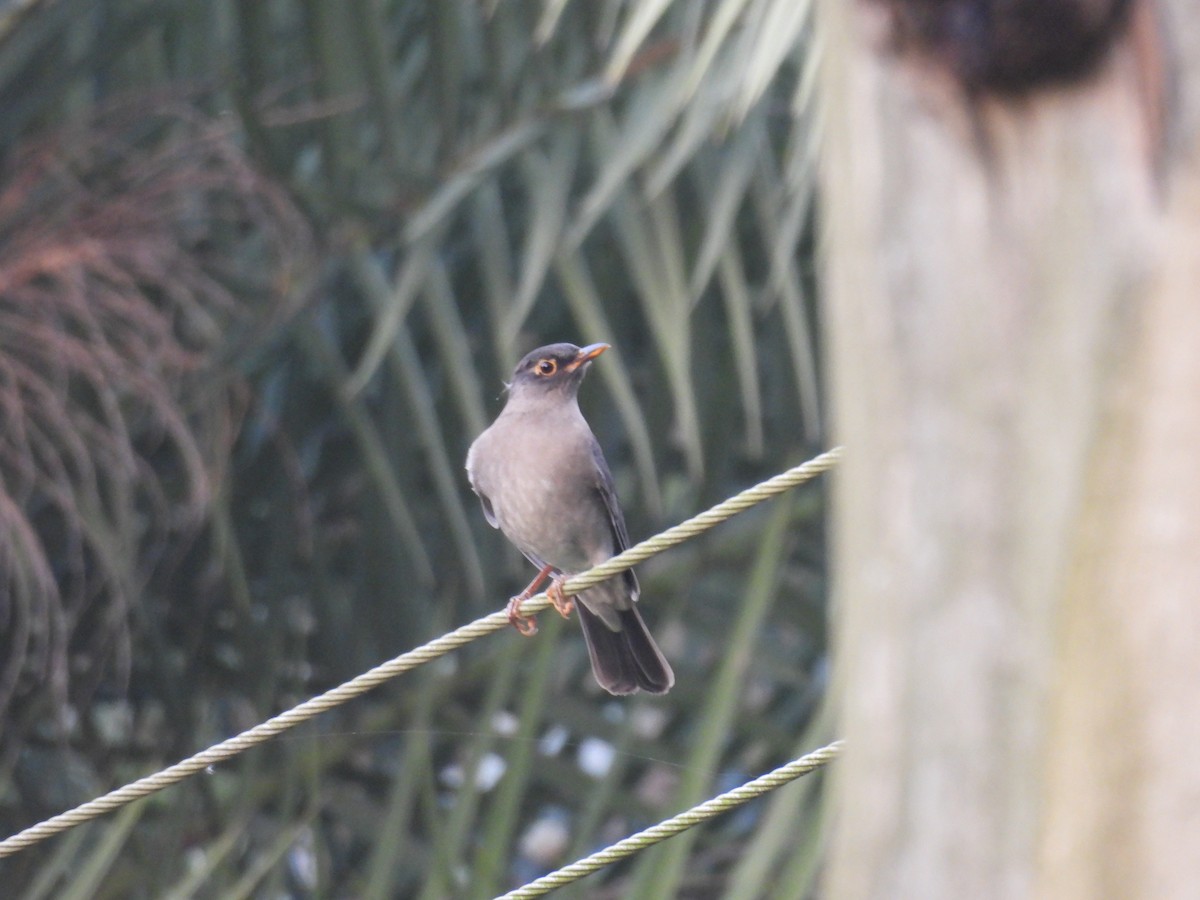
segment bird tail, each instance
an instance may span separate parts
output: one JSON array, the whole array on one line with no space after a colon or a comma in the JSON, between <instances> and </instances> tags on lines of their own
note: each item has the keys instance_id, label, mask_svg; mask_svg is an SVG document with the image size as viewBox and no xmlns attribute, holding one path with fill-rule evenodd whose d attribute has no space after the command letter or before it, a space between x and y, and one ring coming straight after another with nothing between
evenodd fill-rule
<instances>
[{"instance_id":1,"label":"bird tail","mask_svg":"<svg viewBox=\"0 0 1200 900\"><path fill-rule=\"evenodd\" d=\"M673 671L650 634L635 605L623 610L614 610L619 622L619 629L613 630L595 613L589 610L584 602L577 602L577 607L595 678L602 688L615 695L630 694L640 690L653 694L664 694L675 684Z\"/></svg>"}]
</instances>

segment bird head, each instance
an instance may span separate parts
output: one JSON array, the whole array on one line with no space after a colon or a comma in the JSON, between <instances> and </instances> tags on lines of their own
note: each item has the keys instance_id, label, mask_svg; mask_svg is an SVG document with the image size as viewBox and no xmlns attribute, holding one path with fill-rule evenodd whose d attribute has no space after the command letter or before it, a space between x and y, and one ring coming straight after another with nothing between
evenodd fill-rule
<instances>
[{"instance_id":1,"label":"bird head","mask_svg":"<svg viewBox=\"0 0 1200 900\"><path fill-rule=\"evenodd\" d=\"M569 343L559 343L541 347L530 352L517 364L509 388L512 396L561 395L568 398L574 397L577 392L585 371L593 360L611 346L605 343L592 344L581 348Z\"/></svg>"}]
</instances>

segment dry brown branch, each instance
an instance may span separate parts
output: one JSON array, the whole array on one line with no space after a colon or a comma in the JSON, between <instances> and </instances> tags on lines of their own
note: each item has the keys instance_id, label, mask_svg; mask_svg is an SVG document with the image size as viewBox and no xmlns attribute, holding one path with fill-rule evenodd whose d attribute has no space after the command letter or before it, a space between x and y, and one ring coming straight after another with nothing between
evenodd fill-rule
<instances>
[{"instance_id":1,"label":"dry brown branch","mask_svg":"<svg viewBox=\"0 0 1200 900\"><path fill-rule=\"evenodd\" d=\"M236 429L236 380L221 369L291 310L310 255L307 225L282 191L252 169L226 130L176 100L151 106L135 100L107 109L87 124L54 135L15 153L0 176L0 570L0 713L11 712L0 752L11 751L38 710L86 698L102 678L121 678L129 666L129 613L163 548L202 523Z\"/></svg>"}]
</instances>

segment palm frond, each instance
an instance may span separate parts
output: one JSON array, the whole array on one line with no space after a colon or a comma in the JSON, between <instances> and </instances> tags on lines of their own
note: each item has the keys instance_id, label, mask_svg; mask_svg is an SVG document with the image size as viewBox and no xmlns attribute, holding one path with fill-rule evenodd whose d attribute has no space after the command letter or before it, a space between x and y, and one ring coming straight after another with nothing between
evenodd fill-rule
<instances>
[{"instance_id":1,"label":"palm frond","mask_svg":"<svg viewBox=\"0 0 1200 900\"><path fill-rule=\"evenodd\" d=\"M98 97L173 92L180 74L206 85L189 133L199 154L209 114L226 140L210 179L236 172L237 196L164 188L115 230L141 249L118 265L72 263L84 282L53 274L54 291L75 299L38 325L74 354L26 363L0 346L0 411L19 426L0 433L7 492L0 500L10 592L7 669L0 665L0 692L61 667L79 611L106 592L121 623L141 611L145 633L116 628L96 648L177 701L161 705L187 749L501 601L520 586L525 564L481 520L460 469L467 445L500 405L501 385L524 350L552 339L614 344L586 385L582 403L609 456L634 536L643 536L814 448L822 432L811 266L816 128L810 3L791 0L435 2L309 0L225 6L187 0L102 5L60 0L0 21L0 150L49 121L86 119ZM585 657L571 629L557 644L480 646L417 682L344 712L348 737L325 731L312 754L264 756L241 777L225 772L211 805L203 787L180 790L176 820L205 837L208 885L225 893L283 890L303 860L335 860L339 879L370 896L459 890L464 870L489 892L532 870L520 836L569 807L575 850L665 811L678 770L664 760L688 760L683 796L699 796L717 774L791 748L813 709L790 694L823 654L804 629L820 627L822 531L812 497L764 539L748 524L642 568L646 610L681 676L675 694L656 703L609 704L589 691ZM94 150L134 199L157 183L187 186L168 158L148 167L141 147L170 145L150 121ZM0 231L32 238L58 207L10 174L0 195ZM489 797L446 776L493 753L507 760L506 778ZM594 782L583 776L569 748L592 739L614 748L615 763ZM110 298L118 282L141 297L120 309L92 300L91 284ZM320 281L298 318L285 302L314 270ZM496 735L476 717L519 713L516 736ZM745 833L721 829L689 845L695 854ZM179 869L152 876L160 892L189 886ZM128 855L162 858L137 827ZM174 563L178 578L154 581L147 557ZM561 749L532 739L559 726L571 735ZM62 571L89 571L93 580L63 587ZM0 314L29 317L15 305L0 286ZM681 883L674 855L660 884ZM48 551L46 518L64 539ZM745 590L749 559L761 567Z\"/></svg>"}]
</instances>

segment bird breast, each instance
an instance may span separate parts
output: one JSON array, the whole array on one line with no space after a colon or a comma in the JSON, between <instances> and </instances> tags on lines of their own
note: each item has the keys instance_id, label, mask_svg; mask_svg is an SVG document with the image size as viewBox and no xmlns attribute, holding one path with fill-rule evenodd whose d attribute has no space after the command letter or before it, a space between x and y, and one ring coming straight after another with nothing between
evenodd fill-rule
<instances>
[{"instance_id":1,"label":"bird breast","mask_svg":"<svg viewBox=\"0 0 1200 900\"><path fill-rule=\"evenodd\" d=\"M475 442L469 457L473 484L490 502L500 530L525 554L566 573L579 572L613 555L612 531L604 504L598 492L599 477L594 460L594 436L576 409L574 416L558 416L556 421L544 421L544 417L502 416Z\"/></svg>"}]
</instances>

